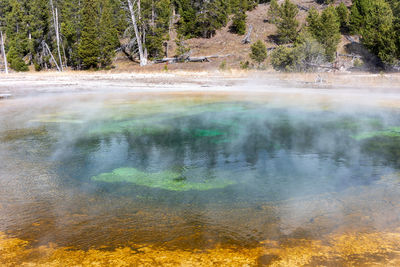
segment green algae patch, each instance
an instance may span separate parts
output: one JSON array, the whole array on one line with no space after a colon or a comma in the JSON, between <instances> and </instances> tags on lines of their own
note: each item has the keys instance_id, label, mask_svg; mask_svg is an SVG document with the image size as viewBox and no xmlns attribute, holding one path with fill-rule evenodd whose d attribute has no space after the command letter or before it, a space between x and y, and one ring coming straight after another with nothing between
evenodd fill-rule
<instances>
[{"instance_id":1,"label":"green algae patch","mask_svg":"<svg viewBox=\"0 0 400 267\"><path fill-rule=\"evenodd\" d=\"M109 173L104 173L91 178L92 181L111 183L129 183L154 188L158 188L173 191L187 191L191 190L204 191L214 189L221 189L234 184L236 182L225 179L194 179L197 181L191 181L191 179L179 172L168 170L153 173L140 171L134 168L118 168Z\"/></svg>"},{"instance_id":2,"label":"green algae patch","mask_svg":"<svg viewBox=\"0 0 400 267\"><path fill-rule=\"evenodd\" d=\"M194 133L195 136L198 137L215 137L225 135L225 133L217 130L200 129L196 129Z\"/></svg>"},{"instance_id":3,"label":"green algae patch","mask_svg":"<svg viewBox=\"0 0 400 267\"><path fill-rule=\"evenodd\" d=\"M109 122L101 124L97 127L95 126L89 130L88 134L89 136L94 135L108 135L117 134L125 132L128 132L132 134L139 135L154 134L165 133L172 130L172 126L160 123L161 119L150 118L148 119L141 119L125 121L113 122Z\"/></svg>"},{"instance_id":4,"label":"green algae patch","mask_svg":"<svg viewBox=\"0 0 400 267\"><path fill-rule=\"evenodd\" d=\"M353 138L358 141L375 137L400 137L400 127L391 127L381 131L377 131L367 132L352 136L352 138Z\"/></svg>"}]
</instances>

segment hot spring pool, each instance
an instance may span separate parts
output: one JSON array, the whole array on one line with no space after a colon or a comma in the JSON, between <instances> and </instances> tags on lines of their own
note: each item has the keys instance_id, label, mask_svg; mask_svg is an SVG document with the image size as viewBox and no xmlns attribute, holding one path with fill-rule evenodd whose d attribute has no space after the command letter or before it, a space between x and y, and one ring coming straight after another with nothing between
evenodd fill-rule
<instances>
[{"instance_id":1,"label":"hot spring pool","mask_svg":"<svg viewBox=\"0 0 400 267\"><path fill-rule=\"evenodd\" d=\"M78 258L109 254L109 258L140 264L172 263L184 259L196 260L200 263L218 264L218 260L234 257L233 263L297 265L389 263L399 259L400 243L399 227L400 165L400 109L383 107L379 105L355 105L327 99L290 98L286 96L228 94L224 93L153 94L135 93L79 94L35 97L3 101L0 106L0 253L2 244L5 260L46 262ZM20 256L13 258L9 255L16 252Z\"/></svg>"}]
</instances>

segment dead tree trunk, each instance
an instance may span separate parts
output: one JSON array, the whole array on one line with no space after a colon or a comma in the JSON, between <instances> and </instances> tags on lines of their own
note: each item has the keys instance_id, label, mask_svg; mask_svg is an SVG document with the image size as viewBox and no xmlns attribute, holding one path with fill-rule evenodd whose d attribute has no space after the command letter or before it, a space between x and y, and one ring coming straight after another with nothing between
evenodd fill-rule
<instances>
[{"instance_id":1,"label":"dead tree trunk","mask_svg":"<svg viewBox=\"0 0 400 267\"><path fill-rule=\"evenodd\" d=\"M52 11L53 19L53 23L56 35L57 48L59 60L60 68L61 66L61 71L63 71L63 66L60 49L60 39L59 34L58 17L58 13L57 8L54 8L53 1L51 0L50 1Z\"/></svg>"},{"instance_id":2,"label":"dead tree trunk","mask_svg":"<svg viewBox=\"0 0 400 267\"><path fill-rule=\"evenodd\" d=\"M250 25L248 32L242 41L243 44L247 44L251 42L251 35L253 28L253 27L254 26Z\"/></svg>"},{"instance_id":3,"label":"dead tree trunk","mask_svg":"<svg viewBox=\"0 0 400 267\"><path fill-rule=\"evenodd\" d=\"M7 75L8 73L8 68L7 55L6 57L4 42L3 33L1 30L0 32L2 53L5 66L5 71Z\"/></svg>"},{"instance_id":4,"label":"dead tree trunk","mask_svg":"<svg viewBox=\"0 0 400 267\"><path fill-rule=\"evenodd\" d=\"M59 59L59 62L60 66L62 72L63 70L63 65L60 49L60 40L59 31L58 14L58 10L59 9L55 8L56 22L56 23L55 27L56 31L57 47Z\"/></svg>"},{"instance_id":5,"label":"dead tree trunk","mask_svg":"<svg viewBox=\"0 0 400 267\"><path fill-rule=\"evenodd\" d=\"M216 58L222 58L231 56L231 54L227 54L229 55L218 55L206 56L192 57L189 55L184 55L180 57L166 58L161 59L157 60L154 61L155 64L164 63L170 63L189 62L211 62L211 59Z\"/></svg>"},{"instance_id":6,"label":"dead tree trunk","mask_svg":"<svg viewBox=\"0 0 400 267\"><path fill-rule=\"evenodd\" d=\"M44 47L48 50L48 52L50 55L56 66L58 71L60 72L61 70L58 64L57 63L57 62L54 57L53 54L52 54L50 49L46 42L43 41L42 43Z\"/></svg>"},{"instance_id":7,"label":"dead tree trunk","mask_svg":"<svg viewBox=\"0 0 400 267\"><path fill-rule=\"evenodd\" d=\"M138 28L134 11L132 3L130 0L127 0L129 9L131 15L131 19L133 24L134 29L139 52L140 66L145 66L147 63L147 58L145 57L143 48L142 41Z\"/></svg>"},{"instance_id":8,"label":"dead tree trunk","mask_svg":"<svg viewBox=\"0 0 400 267\"><path fill-rule=\"evenodd\" d=\"M152 4L151 17L151 26L154 27L155 25L155 13L154 0L152 0Z\"/></svg>"}]
</instances>

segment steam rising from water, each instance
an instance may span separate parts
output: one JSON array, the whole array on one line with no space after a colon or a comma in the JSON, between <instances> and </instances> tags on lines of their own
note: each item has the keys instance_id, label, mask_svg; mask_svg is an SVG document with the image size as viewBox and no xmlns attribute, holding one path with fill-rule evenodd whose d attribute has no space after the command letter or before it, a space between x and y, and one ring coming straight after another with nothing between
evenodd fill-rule
<instances>
[{"instance_id":1,"label":"steam rising from water","mask_svg":"<svg viewBox=\"0 0 400 267\"><path fill-rule=\"evenodd\" d=\"M246 247L256 247L266 240L281 240L289 238L318 238L351 228L358 230L392 230L399 221L399 206L392 204L399 200L397 173L400 167L400 131L400 118L398 110L381 107L371 99L366 106L350 104L343 95L336 97L316 96L309 93L292 95L286 92L282 94L198 93L183 95L168 93L157 95L118 93L111 95L75 95L11 100L0 105L0 232L7 232L37 244L55 243L80 248L157 245L169 248L194 249L236 244Z\"/></svg>"}]
</instances>

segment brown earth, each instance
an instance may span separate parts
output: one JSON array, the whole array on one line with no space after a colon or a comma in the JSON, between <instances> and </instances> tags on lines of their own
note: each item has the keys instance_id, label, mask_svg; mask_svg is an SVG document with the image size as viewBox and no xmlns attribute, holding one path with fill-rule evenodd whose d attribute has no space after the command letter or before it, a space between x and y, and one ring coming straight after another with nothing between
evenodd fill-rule
<instances>
[{"instance_id":1,"label":"brown earth","mask_svg":"<svg viewBox=\"0 0 400 267\"><path fill-rule=\"evenodd\" d=\"M191 47L192 56L231 55L223 58L214 59L210 62L202 63L190 63L172 64L168 65L168 70L203 71L210 71L219 69L221 63L225 61L227 69L240 69L240 62L251 61L249 56L251 44L241 44L244 36L231 33L230 30L231 21L227 26L217 31L215 35L211 39L199 38L194 38L187 41L187 44ZM267 48L277 46L271 38L275 34L276 28L273 24L268 23L267 18L267 13L269 8L269 4L259 4L254 10L247 12L247 27L254 26L251 37L252 43L258 40L263 40L266 44ZM143 71L144 68L147 71L161 71L165 69L165 64L154 64L141 68L136 64L132 64L132 62L127 60L125 55L119 54L115 63L116 71ZM291 0L296 4L309 8L314 5L319 11L323 10L325 6L317 4L315 1L305 0ZM347 53L345 46L350 43L343 35L338 48L338 53ZM169 44L171 57L175 54L175 42L173 37L177 35L172 32ZM300 9L298 19L301 25L305 24L305 19L307 15L306 11ZM351 4L351 0L339 0L334 2L337 4L343 2L347 5ZM346 58L339 58L348 67L350 60ZM274 70L270 67L268 67L269 72Z\"/></svg>"}]
</instances>

